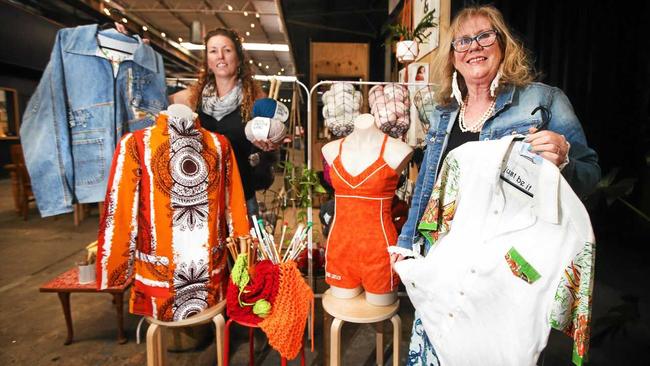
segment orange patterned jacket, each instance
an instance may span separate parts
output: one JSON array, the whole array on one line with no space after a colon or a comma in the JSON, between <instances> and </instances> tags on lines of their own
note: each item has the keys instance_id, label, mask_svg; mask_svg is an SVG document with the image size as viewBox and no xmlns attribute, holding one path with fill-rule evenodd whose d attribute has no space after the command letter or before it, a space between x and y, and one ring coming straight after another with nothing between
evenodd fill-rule
<instances>
[{"instance_id":1,"label":"orange patterned jacket","mask_svg":"<svg viewBox=\"0 0 650 366\"><path fill-rule=\"evenodd\" d=\"M149 316L165 321L174 321L184 319L216 304L224 298L228 280L226 239L229 235L238 236L247 235L249 230L244 194L238 169L232 148L226 137L201 128L198 119L194 121L160 114L154 126L125 135L118 144L114 155L98 237L97 280L98 289L119 285L134 274L135 280L130 300L130 313Z\"/></svg>"}]
</instances>

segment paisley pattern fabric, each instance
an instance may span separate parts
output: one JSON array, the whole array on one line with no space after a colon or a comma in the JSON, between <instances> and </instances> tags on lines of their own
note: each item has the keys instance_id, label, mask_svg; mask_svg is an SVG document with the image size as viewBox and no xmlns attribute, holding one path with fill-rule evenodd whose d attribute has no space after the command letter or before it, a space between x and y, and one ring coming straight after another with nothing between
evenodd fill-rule
<instances>
[{"instance_id":1,"label":"paisley pattern fabric","mask_svg":"<svg viewBox=\"0 0 650 366\"><path fill-rule=\"evenodd\" d=\"M125 135L118 145L115 153L98 238L97 283L99 290L124 283L130 276L135 275L135 282L130 301L130 311L135 314L150 316L165 321L181 320L201 312L224 298L228 277L226 262L225 240L230 235L239 236L247 234L249 229L243 191L235 158L230 144L226 138L201 128L199 122L160 114L156 126Z\"/></svg>"}]
</instances>

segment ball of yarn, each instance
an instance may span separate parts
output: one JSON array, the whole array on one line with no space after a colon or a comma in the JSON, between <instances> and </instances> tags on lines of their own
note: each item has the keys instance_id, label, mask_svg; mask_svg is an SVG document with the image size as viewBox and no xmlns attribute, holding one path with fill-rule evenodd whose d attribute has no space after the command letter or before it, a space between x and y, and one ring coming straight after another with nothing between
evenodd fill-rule
<instances>
[{"instance_id":1,"label":"ball of yarn","mask_svg":"<svg viewBox=\"0 0 650 366\"><path fill-rule=\"evenodd\" d=\"M273 118L278 120L284 123L288 118L288 108L282 103L275 100L271 98L263 98L255 101L253 105L252 117L262 117Z\"/></svg>"},{"instance_id":2,"label":"ball of yarn","mask_svg":"<svg viewBox=\"0 0 650 366\"><path fill-rule=\"evenodd\" d=\"M355 91L354 87L352 84L346 83L333 83L330 89L335 94L345 92L347 92L351 93Z\"/></svg>"},{"instance_id":3,"label":"ball of yarn","mask_svg":"<svg viewBox=\"0 0 650 366\"><path fill-rule=\"evenodd\" d=\"M287 133L287 129L284 123L276 119L270 118L270 126L266 139L276 144L281 143ZM245 134L247 139L252 142L259 139L253 134L253 125L256 123L262 123L254 118L247 123L245 127ZM259 118L264 118L262 117L256 117Z\"/></svg>"}]
</instances>

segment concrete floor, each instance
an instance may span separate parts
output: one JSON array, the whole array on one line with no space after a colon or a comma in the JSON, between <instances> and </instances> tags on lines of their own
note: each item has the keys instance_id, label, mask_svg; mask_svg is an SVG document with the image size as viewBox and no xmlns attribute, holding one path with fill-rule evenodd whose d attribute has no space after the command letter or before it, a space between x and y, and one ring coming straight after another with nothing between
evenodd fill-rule
<instances>
[{"instance_id":1,"label":"concrete floor","mask_svg":"<svg viewBox=\"0 0 650 366\"><path fill-rule=\"evenodd\" d=\"M8 180L0 180L0 315L0 365L146 365L145 343L135 344L136 326L141 317L125 314L125 328L129 342L120 346L116 341L115 311L107 294L73 294L71 299L75 341L70 345L64 347L65 325L59 301L55 294L37 292L40 285L71 267L84 256L84 246L95 239L98 223L97 210L78 227L74 226L71 214L41 219L33 206L28 221L24 221L15 213ZM627 248L601 242L598 248L593 307L593 320L591 358L590 365L650 365L650 304L647 283L650 273L647 256L635 255ZM374 329L367 325L359 326L348 324L343 328L343 359L345 365L374 365ZM554 332L538 365L570 365L571 343L569 338ZM169 365L216 365L215 345L211 342L199 349L182 352L168 352ZM306 353L309 365L323 365L323 336L322 307L316 302L315 351ZM245 331L236 328L231 353L231 365L245 365L248 361L248 345ZM400 313L403 322L400 364L405 364L413 309L407 299L403 299ZM256 359L260 365L279 365L278 354L264 344L261 332L258 336ZM391 349L386 347L385 365L392 364ZM146 333L145 324L141 332L143 340ZM388 324L384 331L390 333L392 328Z\"/></svg>"}]
</instances>

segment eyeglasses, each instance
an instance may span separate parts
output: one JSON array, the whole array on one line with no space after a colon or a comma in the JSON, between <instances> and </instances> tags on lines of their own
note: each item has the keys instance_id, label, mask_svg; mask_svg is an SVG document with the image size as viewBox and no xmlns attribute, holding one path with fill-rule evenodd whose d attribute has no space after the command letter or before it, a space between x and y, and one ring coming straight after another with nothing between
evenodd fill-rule
<instances>
[{"instance_id":1,"label":"eyeglasses","mask_svg":"<svg viewBox=\"0 0 650 366\"><path fill-rule=\"evenodd\" d=\"M483 47L487 47L492 45L496 41L498 32L495 30L487 30L473 37L462 37L452 41L451 44L453 48L456 52L465 52L469 50L473 41L476 41L479 46Z\"/></svg>"}]
</instances>

